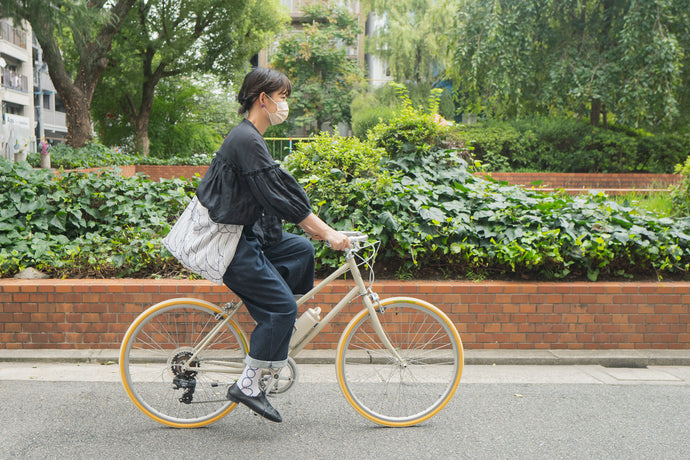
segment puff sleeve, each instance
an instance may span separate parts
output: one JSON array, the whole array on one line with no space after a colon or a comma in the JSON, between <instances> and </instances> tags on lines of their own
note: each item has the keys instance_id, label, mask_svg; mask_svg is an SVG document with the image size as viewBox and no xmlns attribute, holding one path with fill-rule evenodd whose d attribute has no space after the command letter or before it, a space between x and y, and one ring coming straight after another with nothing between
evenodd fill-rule
<instances>
[{"instance_id":1,"label":"puff sleeve","mask_svg":"<svg viewBox=\"0 0 690 460\"><path fill-rule=\"evenodd\" d=\"M304 220L311 212L310 202L304 190L291 175L275 164L267 168L247 174L246 181L250 191L265 213L293 223L298 223Z\"/></svg>"}]
</instances>

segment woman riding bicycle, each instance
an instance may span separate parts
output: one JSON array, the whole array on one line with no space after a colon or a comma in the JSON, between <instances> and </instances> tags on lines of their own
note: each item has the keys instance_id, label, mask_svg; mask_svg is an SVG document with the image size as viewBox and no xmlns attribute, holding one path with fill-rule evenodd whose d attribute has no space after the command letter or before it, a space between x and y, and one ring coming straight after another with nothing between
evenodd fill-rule
<instances>
[{"instance_id":1,"label":"woman riding bicycle","mask_svg":"<svg viewBox=\"0 0 690 460\"><path fill-rule=\"evenodd\" d=\"M250 349L242 375L228 391L228 399L245 405L263 417L276 422L282 421L280 414L272 407L259 387L263 368L279 369L287 364L288 348L297 311L294 295L308 292L314 284L314 249L309 239L282 231L282 220L297 223L309 236L329 242L334 249L342 250L350 246L347 236L333 229L312 213L308 197L296 180L275 163L262 136L268 127L286 121L288 114L287 97L291 94L292 84L284 74L268 68L254 68L245 77L237 97L240 104L239 112L247 117L231 130L218 151L197 190L196 196L215 223L244 225L234 256L223 277L223 283L241 298L257 324L250 338Z\"/></svg>"}]
</instances>

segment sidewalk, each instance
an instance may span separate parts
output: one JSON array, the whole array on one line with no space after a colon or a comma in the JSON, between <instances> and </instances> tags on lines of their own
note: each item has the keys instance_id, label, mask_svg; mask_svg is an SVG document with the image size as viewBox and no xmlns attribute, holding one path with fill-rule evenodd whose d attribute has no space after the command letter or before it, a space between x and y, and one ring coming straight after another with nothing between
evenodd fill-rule
<instances>
[{"instance_id":1,"label":"sidewalk","mask_svg":"<svg viewBox=\"0 0 690 460\"><path fill-rule=\"evenodd\" d=\"M465 350L464 363L468 365L598 365L606 367L633 368L643 368L649 366L690 366L690 350L483 350ZM112 349L76 350L35 349L12 350L0 349L0 362L86 363L113 363L118 361L119 350ZM294 360L299 364L332 364L335 359L335 350L305 350Z\"/></svg>"}]
</instances>

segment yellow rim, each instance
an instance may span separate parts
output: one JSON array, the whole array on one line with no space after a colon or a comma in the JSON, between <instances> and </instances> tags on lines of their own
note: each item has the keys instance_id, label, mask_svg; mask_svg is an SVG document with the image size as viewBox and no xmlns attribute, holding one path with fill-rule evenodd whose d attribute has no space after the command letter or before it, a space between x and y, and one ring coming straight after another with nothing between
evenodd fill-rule
<instances>
[{"instance_id":1,"label":"yellow rim","mask_svg":"<svg viewBox=\"0 0 690 460\"><path fill-rule=\"evenodd\" d=\"M129 397L142 412L151 418L164 425L180 428L193 428L208 425L222 418L235 408L237 404L235 403L230 404L227 409L211 419L202 422L192 423L179 423L166 420L152 413L140 403L134 395L125 376L125 359L126 347L135 329L148 317L161 309L177 304L190 304L207 308L217 313L223 312L219 307L211 303L199 299L187 298L179 298L161 302L149 308L140 314L130 326L127 331L123 339L119 356L119 366L121 378L125 389ZM229 320L230 325L236 329L239 333L241 344L246 354L248 351L248 345L245 337L238 325L233 320Z\"/></svg>"},{"instance_id":2,"label":"yellow rim","mask_svg":"<svg viewBox=\"0 0 690 460\"><path fill-rule=\"evenodd\" d=\"M441 320L448 326L451 332L455 337L458 346L459 364L458 362L459 371L450 391L445 399L430 413L413 420L401 422L388 421L372 415L366 412L356 403L354 399L349 393L342 374L342 363L346 339L354 328L369 314L368 310L364 309L353 318L342 333L337 350L336 373L339 385L344 395L348 401L355 409L359 413L366 418L372 421L386 426L399 427L409 426L421 423L436 415L452 398L458 387L461 377L464 365L464 352L461 339L453 323L440 309L429 303L419 299L404 297L399 297L395 298L391 298L381 301L382 306L400 303L408 303L418 305L426 308L436 313Z\"/></svg>"}]
</instances>

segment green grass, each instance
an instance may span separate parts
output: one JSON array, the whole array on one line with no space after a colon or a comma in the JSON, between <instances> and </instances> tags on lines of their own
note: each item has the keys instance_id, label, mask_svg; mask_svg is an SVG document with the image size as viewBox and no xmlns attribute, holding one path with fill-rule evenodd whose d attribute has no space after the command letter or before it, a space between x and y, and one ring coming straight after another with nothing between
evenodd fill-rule
<instances>
[{"instance_id":1,"label":"green grass","mask_svg":"<svg viewBox=\"0 0 690 460\"><path fill-rule=\"evenodd\" d=\"M631 192L624 195L610 196L611 201L624 205L636 207L654 213L660 217L670 217L675 215L670 193L666 192L643 193L637 192Z\"/></svg>"}]
</instances>

